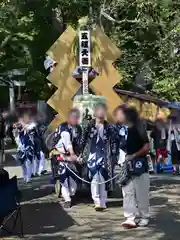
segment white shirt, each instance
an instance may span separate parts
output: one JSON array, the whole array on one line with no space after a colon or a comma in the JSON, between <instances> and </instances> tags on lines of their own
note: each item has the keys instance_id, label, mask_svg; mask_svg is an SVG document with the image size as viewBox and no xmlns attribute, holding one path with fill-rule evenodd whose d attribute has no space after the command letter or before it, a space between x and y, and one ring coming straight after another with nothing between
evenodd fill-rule
<instances>
[{"instance_id":1,"label":"white shirt","mask_svg":"<svg viewBox=\"0 0 180 240\"><path fill-rule=\"evenodd\" d=\"M60 136L61 136L60 140L58 142L55 147L58 151L63 153L67 151L69 151L70 148L72 148L71 138L69 132L65 131L63 131Z\"/></svg>"}]
</instances>

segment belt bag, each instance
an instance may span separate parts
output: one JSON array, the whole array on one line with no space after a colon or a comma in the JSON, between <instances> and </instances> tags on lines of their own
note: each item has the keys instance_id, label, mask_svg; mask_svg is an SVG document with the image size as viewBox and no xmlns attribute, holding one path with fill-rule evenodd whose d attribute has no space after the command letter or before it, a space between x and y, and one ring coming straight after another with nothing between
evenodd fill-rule
<instances>
[{"instance_id":1,"label":"belt bag","mask_svg":"<svg viewBox=\"0 0 180 240\"><path fill-rule=\"evenodd\" d=\"M129 171L132 176L139 176L143 174L143 173L147 173L148 171L148 161L146 157L138 157L136 158L132 159L134 160L129 161L128 165L129 167Z\"/></svg>"},{"instance_id":2,"label":"belt bag","mask_svg":"<svg viewBox=\"0 0 180 240\"><path fill-rule=\"evenodd\" d=\"M129 173L129 168L128 163L129 162L125 161L120 165L119 180L118 178L120 185L125 186L129 180L131 176L130 171Z\"/></svg>"}]
</instances>

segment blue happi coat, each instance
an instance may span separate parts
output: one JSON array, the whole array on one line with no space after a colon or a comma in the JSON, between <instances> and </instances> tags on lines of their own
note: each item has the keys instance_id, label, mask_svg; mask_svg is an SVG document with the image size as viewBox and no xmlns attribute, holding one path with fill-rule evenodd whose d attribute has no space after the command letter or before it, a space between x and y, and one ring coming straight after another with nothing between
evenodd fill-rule
<instances>
[{"instance_id":1,"label":"blue happi coat","mask_svg":"<svg viewBox=\"0 0 180 240\"><path fill-rule=\"evenodd\" d=\"M34 139L35 143L35 153L38 161L39 160L40 160L41 157L40 152L42 152L40 151L45 152L45 144L43 139L43 135L46 129L46 127L44 125L36 124L35 133Z\"/></svg>"},{"instance_id":2,"label":"blue happi coat","mask_svg":"<svg viewBox=\"0 0 180 240\"><path fill-rule=\"evenodd\" d=\"M70 154L67 147L67 141L71 141L70 142L73 148L74 153L75 153L78 157L81 151L80 147L80 143L82 131L81 127L78 124L76 127L72 127L67 123L63 123L57 128L55 133L53 142L54 148L58 150L58 146L63 150L61 151L66 153L65 154L61 154L62 159L65 158L70 155ZM59 161L58 164L58 174L62 183L64 183L65 180L71 176L74 180L77 180L75 176L67 167L67 166L71 169L77 174L79 175L78 170L79 170L79 166L78 164L64 161ZM67 137L69 139L64 139Z\"/></svg>"},{"instance_id":3,"label":"blue happi coat","mask_svg":"<svg viewBox=\"0 0 180 240\"><path fill-rule=\"evenodd\" d=\"M105 121L104 122L103 124L96 126L95 120L92 120L84 129L83 133L82 142L82 149L86 148L86 149L88 153L87 165L89 170L89 176L91 180L98 171L102 175L105 180L105 181L113 177L113 172L115 163L115 156L117 151L116 140L117 139L116 132L114 126ZM110 182L108 185L111 190L113 186L113 182Z\"/></svg>"},{"instance_id":4,"label":"blue happi coat","mask_svg":"<svg viewBox=\"0 0 180 240\"><path fill-rule=\"evenodd\" d=\"M17 153L17 159L19 160L21 164L24 164L25 161L29 161L32 162L34 158L39 156L39 152L38 147L37 145L36 147L35 140L37 137L36 125L33 123L31 123L26 126L26 129L23 129L22 126L18 126L20 127L14 131L16 131L15 136L16 142L18 146Z\"/></svg>"}]
</instances>

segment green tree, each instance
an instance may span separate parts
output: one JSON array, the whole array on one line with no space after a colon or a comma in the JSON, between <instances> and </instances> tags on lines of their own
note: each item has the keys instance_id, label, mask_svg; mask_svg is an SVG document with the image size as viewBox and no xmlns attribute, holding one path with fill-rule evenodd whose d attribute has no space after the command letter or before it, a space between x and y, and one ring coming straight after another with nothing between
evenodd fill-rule
<instances>
[{"instance_id":1,"label":"green tree","mask_svg":"<svg viewBox=\"0 0 180 240\"><path fill-rule=\"evenodd\" d=\"M178 0L127 0L61 0L3 0L0 4L0 72L6 71L15 68L29 68L24 78L27 83L27 87L31 89L35 97L42 98L48 98L50 93L46 83L46 73L43 65L45 52L66 28L68 24L76 25L79 18L90 14L93 22L101 25L106 33L112 38L122 51L122 55L118 62L118 69L123 74L123 79L118 86L129 91L140 73L145 79L154 83L153 88L149 93L165 99L174 100L180 100L179 75L180 68L179 63L180 54L178 54L180 46L179 40L180 24L179 8L180 6Z\"/></svg>"},{"instance_id":2,"label":"green tree","mask_svg":"<svg viewBox=\"0 0 180 240\"><path fill-rule=\"evenodd\" d=\"M145 79L148 79L152 81L154 85L150 93L169 100L180 100L180 92L179 88L180 80L180 54L178 54L180 31L180 22L179 9L180 5L178 1L164 0L150 0L146 1L140 0L131 0L127 1L119 0L115 0L112 4L108 5L107 12L116 19L112 27L107 29L109 33L121 50L123 52L118 65L120 70L123 74L123 80L120 84L120 88L130 89L138 74L142 73Z\"/></svg>"}]
</instances>

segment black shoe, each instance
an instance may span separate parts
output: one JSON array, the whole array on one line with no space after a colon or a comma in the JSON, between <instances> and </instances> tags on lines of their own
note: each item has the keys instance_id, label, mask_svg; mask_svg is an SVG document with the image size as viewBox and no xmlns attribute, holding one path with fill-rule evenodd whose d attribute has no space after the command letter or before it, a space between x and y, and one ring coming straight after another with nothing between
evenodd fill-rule
<instances>
[{"instance_id":1,"label":"black shoe","mask_svg":"<svg viewBox=\"0 0 180 240\"><path fill-rule=\"evenodd\" d=\"M45 175L47 172L47 170L43 170L41 173L41 175Z\"/></svg>"},{"instance_id":2,"label":"black shoe","mask_svg":"<svg viewBox=\"0 0 180 240\"><path fill-rule=\"evenodd\" d=\"M68 201L64 203L64 208L71 208L71 203L72 202Z\"/></svg>"},{"instance_id":3,"label":"black shoe","mask_svg":"<svg viewBox=\"0 0 180 240\"><path fill-rule=\"evenodd\" d=\"M32 173L31 178L39 177L40 176L36 173L37 174L33 174Z\"/></svg>"}]
</instances>

